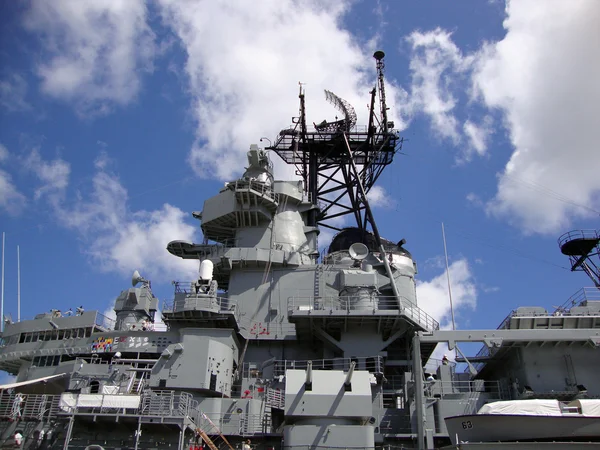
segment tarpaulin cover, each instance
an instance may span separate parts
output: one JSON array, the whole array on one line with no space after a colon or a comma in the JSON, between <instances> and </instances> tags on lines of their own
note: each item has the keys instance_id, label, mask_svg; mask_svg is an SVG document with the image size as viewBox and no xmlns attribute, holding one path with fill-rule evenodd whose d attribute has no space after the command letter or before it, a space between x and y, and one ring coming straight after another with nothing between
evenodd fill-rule
<instances>
[{"instance_id":1,"label":"tarpaulin cover","mask_svg":"<svg viewBox=\"0 0 600 450\"><path fill-rule=\"evenodd\" d=\"M102 394L106 394L110 395L117 394L119 390L119 387L117 386L108 386L106 385L102 387Z\"/></svg>"},{"instance_id":2,"label":"tarpaulin cover","mask_svg":"<svg viewBox=\"0 0 600 450\"><path fill-rule=\"evenodd\" d=\"M59 406L62 411L69 412L73 411L77 404L77 394L72 393L66 392L62 394L59 402Z\"/></svg>"},{"instance_id":3,"label":"tarpaulin cover","mask_svg":"<svg viewBox=\"0 0 600 450\"><path fill-rule=\"evenodd\" d=\"M77 401L77 407L102 407L102 401L103 395L99 394L79 394Z\"/></svg>"},{"instance_id":4,"label":"tarpaulin cover","mask_svg":"<svg viewBox=\"0 0 600 450\"><path fill-rule=\"evenodd\" d=\"M140 396L134 395L104 395L104 398L102 402L102 407L107 408L128 408L135 409L139 408L140 402Z\"/></svg>"},{"instance_id":5,"label":"tarpaulin cover","mask_svg":"<svg viewBox=\"0 0 600 450\"><path fill-rule=\"evenodd\" d=\"M559 400L543 400L538 399L534 400L499 401L486 404L479 410L478 414L518 415L560 416L562 415L561 406Z\"/></svg>"},{"instance_id":6,"label":"tarpaulin cover","mask_svg":"<svg viewBox=\"0 0 600 450\"><path fill-rule=\"evenodd\" d=\"M570 407L577 407L581 409L581 413L585 416L589 416L600 417L600 400L594 399L580 399L571 402L567 405Z\"/></svg>"}]
</instances>

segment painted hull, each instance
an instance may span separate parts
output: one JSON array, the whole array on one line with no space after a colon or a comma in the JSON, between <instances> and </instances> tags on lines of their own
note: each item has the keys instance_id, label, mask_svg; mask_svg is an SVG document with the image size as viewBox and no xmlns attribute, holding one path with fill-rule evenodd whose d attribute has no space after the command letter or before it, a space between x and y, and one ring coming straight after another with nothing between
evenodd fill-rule
<instances>
[{"instance_id":1,"label":"painted hull","mask_svg":"<svg viewBox=\"0 0 600 450\"><path fill-rule=\"evenodd\" d=\"M455 446L458 442L498 442L521 441L544 441L557 440L570 441L574 440L583 441L600 441L600 417L580 416L543 416L521 415L478 414L449 417L445 419L446 424L450 439Z\"/></svg>"}]
</instances>

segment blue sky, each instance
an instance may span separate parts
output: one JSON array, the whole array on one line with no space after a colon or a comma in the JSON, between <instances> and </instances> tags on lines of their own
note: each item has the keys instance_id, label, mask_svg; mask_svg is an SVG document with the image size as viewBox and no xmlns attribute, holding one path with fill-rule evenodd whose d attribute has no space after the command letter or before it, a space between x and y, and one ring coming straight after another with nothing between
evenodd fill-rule
<instances>
[{"instance_id":1,"label":"blue sky","mask_svg":"<svg viewBox=\"0 0 600 450\"><path fill-rule=\"evenodd\" d=\"M171 280L191 280L197 267L167 254L165 245L173 239L202 240L198 224L190 215L226 181L240 174L248 146L287 127L297 111L298 81L306 83L308 118L316 123L337 113L325 101L322 89L329 89L356 106L360 123L365 123L368 92L376 80L372 50L385 49L390 112L406 140L402 153L382 176L372 200L381 234L392 240L404 238L419 266L419 303L446 326L449 319L440 222L445 222L458 325L462 328L495 328L512 309L520 305L558 306L583 285L591 285L583 274L568 272L568 260L561 255L555 240L568 229L598 229L600 181L597 143L600 65L597 56L599 3L595 1L449 1L407 2L265 0L253 5L244 1L158 1L88 2L58 1L2 2L0 50L0 229L6 232L5 311L16 317L16 245L20 245L23 319L53 308L106 309L129 281L134 268L153 281L154 292L163 301L172 298ZM276 162L281 178L292 174Z\"/></svg>"}]
</instances>

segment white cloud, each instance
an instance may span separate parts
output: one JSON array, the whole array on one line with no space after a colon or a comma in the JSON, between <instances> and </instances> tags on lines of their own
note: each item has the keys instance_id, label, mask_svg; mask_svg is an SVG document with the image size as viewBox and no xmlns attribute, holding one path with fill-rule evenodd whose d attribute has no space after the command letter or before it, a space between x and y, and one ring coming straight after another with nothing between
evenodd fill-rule
<instances>
[{"instance_id":1,"label":"white cloud","mask_svg":"<svg viewBox=\"0 0 600 450\"><path fill-rule=\"evenodd\" d=\"M42 182L42 185L35 189L34 199L38 200L45 195L49 196L52 202L58 201L63 194L69 183L70 165L62 159L58 158L48 162L43 160L38 150L34 149L27 158L24 163L25 167L37 175L38 179Z\"/></svg>"},{"instance_id":2,"label":"white cloud","mask_svg":"<svg viewBox=\"0 0 600 450\"><path fill-rule=\"evenodd\" d=\"M140 88L140 71L151 69L151 60L154 53L154 35L146 23L147 9L143 0L100 2L83 2L76 0L56 0L50 2L34 1L24 20L26 28L39 35L47 53L43 55L37 67L37 73L42 80L41 90L50 96L73 103L81 114L107 112L113 104L125 105L135 98Z\"/></svg>"},{"instance_id":3,"label":"white cloud","mask_svg":"<svg viewBox=\"0 0 600 450\"><path fill-rule=\"evenodd\" d=\"M466 161L469 161L474 150L479 156L485 155L487 151L489 138L492 132L492 119L489 115L484 118L481 124L478 125L470 120L466 120L463 125L463 131L468 140L469 146L464 156Z\"/></svg>"},{"instance_id":4,"label":"white cloud","mask_svg":"<svg viewBox=\"0 0 600 450\"><path fill-rule=\"evenodd\" d=\"M368 193L367 196L370 205L373 207L389 208L395 206L395 200L389 196L384 188L379 185L374 185Z\"/></svg>"},{"instance_id":5,"label":"white cloud","mask_svg":"<svg viewBox=\"0 0 600 450\"><path fill-rule=\"evenodd\" d=\"M600 123L598 108L600 101L600 60L597 55L600 38L600 4L596 1L530 1L508 2L505 22L506 36L501 41L488 44L482 49L474 82L482 101L490 108L497 108L503 112L514 151L498 181L498 193L488 205L488 211L495 216L505 218L526 232L555 233L568 227L572 218L597 216L600 209L600 178L598 174L600 159L597 136Z\"/></svg>"},{"instance_id":6,"label":"white cloud","mask_svg":"<svg viewBox=\"0 0 600 450\"><path fill-rule=\"evenodd\" d=\"M411 70L413 78L406 109L414 114L422 112L430 117L434 131L441 137L461 146L461 154L457 158L458 163L468 162L473 155L486 155L493 131L491 115L501 111L514 151L498 179L498 191L493 199L485 203L488 213L507 220L527 233L533 232L554 234L568 227L572 219L600 216L600 179L597 175L600 159L596 137L600 122L597 110L600 103L600 59L595 57L600 36L600 4L594 0L567 2L556 0L541 3L535 0L507 2L506 36L499 41L486 43L477 51L464 55L453 41L451 33L440 28L427 32L413 32L407 39L412 46ZM464 121L461 128L457 111L463 96L468 98L466 108L472 118ZM485 204L472 195L469 200L474 204ZM465 89L464 85L469 79L472 85Z\"/></svg>"},{"instance_id":7,"label":"white cloud","mask_svg":"<svg viewBox=\"0 0 600 450\"><path fill-rule=\"evenodd\" d=\"M26 198L17 188L13 182L12 177L9 173L1 169L0 170L0 209L4 209L8 214L18 214L23 208L26 202ZM4 145L0 144L0 163L5 163L10 157L8 150Z\"/></svg>"},{"instance_id":8,"label":"white cloud","mask_svg":"<svg viewBox=\"0 0 600 450\"><path fill-rule=\"evenodd\" d=\"M434 318L439 321L442 327L448 327L451 323L450 305L448 292L447 277L445 269L444 272L430 280L418 282L417 287L417 298L419 307ZM453 305L456 317L457 311L466 307L471 308L475 307L477 299L477 290L471 269L466 259L460 259L450 264L449 268L451 283Z\"/></svg>"},{"instance_id":9,"label":"white cloud","mask_svg":"<svg viewBox=\"0 0 600 450\"><path fill-rule=\"evenodd\" d=\"M0 81L0 105L4 110L12 112L27 111L31 109L31 105L25 100L28 88L27 83L23 77L16 73L14 73L9 76L1 80Z\"/></svg>"},{"instance_id":10,"label":"white cloud","mask_svg":"<svg viewBox=\"0 0 600 450\"><path fill-rule=\"evenodd\" d=\"M408 36L407 40L412 48L410 67L412 78L408 101L405 105L406 111L411 114L424 113L430 118L432 130L441 138L448 138L455 144L459 144L462 138L458 120L455 116L455 111L458 101L454 93L458 83L468 74L474 59L471 55L465 56L452 40L450 32L438 28L428 32L415 31Z\"/></svg>"},{"instance_id":11,"label":"white cloud","mask_svg":"<svg viewBox=\"0 0 600 450\"><path fill-rule=\"evenodd\" d=\"M99 169L93 179L93 189L89 199L82 198L70 208L64 208L59 211L61 222L66 226L76 230L83 236L95 236L91 240L88 252L101 270L118 272L128 274L137 267L155 281L167 281L179 276L192 277L197 271L197 262L182 260L171 255L166 250L166 245L169 241L178 239L193 241L195 228L185 222L185 213L172 205L164 204L160 209L152 211L130 211L127 206L127 192L116 177Z\"/></svg>"},{"instance_id":12,"label":"white cloud","mask_svg":"<svg viewBox=\"0 0 600 450\"><path fill-rule=\"evenodd\" d=\"M325 102L322 89L330 89L356 107L360 123L366 123L368 94L375 82L375 62L340 24L347 7L347 2L327 1L266 0L259 2L235 1L226 3L210 1L185 2L169 0L160 0L163 19L179 38L187 57L185 68L192 100L192 110L197 126L196 141L190 152L189 159L198 174L228 179L243 168L247 146L263 136L271 137L290 124L291 118L298 110L298 81L306 83L308 122L319 122L326 118L333 119L337 111ZM398 96L398 90L391 84L387 84L390 104ZM399 127L401 120L391 117Z\"/></svg>"},{"instance_id":13,"label":"white cloud","mask_svg":"<svg viewBox=\"0 0 600 450\"><path fill-rule=\"evenodd\" d=\"M91 192L87 194L78 194L74 200L66 198L63 192L66 188L70 166L62 160L49 162L45 162L38 153L33 153L34 157L27 161L35 161L38 169L33 171L43 184L36 192L57 194L62 191L62 195L55 195L52 206L60 224L77 232L86 246L85 250L100 270L116 272L128 276L136 268L155 281L169 281L179 276L192 279L197 272L197 261L185 261L169 254L166 249L166 244L172 240L194 240L195 228L184 221L186 217L184 212L169 204L165 204L159 209L151 211L131 211L127 205L127 191L116 176L106 171L108 158L103 152L95 163L96 172L93 178Z\"/></svg>"}]
</instances>

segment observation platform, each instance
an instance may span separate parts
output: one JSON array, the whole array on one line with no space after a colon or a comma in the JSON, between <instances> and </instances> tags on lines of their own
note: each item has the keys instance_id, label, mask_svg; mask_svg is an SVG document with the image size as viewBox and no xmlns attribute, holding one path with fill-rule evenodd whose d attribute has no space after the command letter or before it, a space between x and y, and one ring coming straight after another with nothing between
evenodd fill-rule
<instances>
[{"instance_id":1,"label":"observation platform","mask_svg":"<svg viewBox=\"0 0 600 450\"><path fill-rule=\"evenodd\" d=\"M596 247L600 244L600 232L595 230L576 230L565 233L561 236L558 241L561 251L564 255L571 256L583 256L587 255Z\"/></svg>"}]
</instances>

